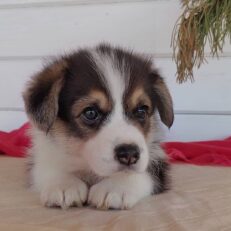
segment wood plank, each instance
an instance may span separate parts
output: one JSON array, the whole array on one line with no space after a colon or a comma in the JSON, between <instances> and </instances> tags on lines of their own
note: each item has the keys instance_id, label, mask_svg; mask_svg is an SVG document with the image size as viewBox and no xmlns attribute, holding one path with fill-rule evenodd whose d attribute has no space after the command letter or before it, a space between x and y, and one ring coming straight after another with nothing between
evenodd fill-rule
<instances>
[{"instance_id":1,"label":"wood plank","mask_svg":"<svg viewBox=\"0 0 231 231\"><path fill-rule=\"evenodd\" d=\"M103 41L107 41L150 53L172 53L170 46L171 34L173 25L179 14L179 5L174 1L148 1L146 2L140 2L117 4L94 5L80 6L51 7L16 9L4 9L0 10L1 26L0 37L1 35L0 52L0 57L17 56L38 56L55 55L61 52L65 52L83 45L91 45Z\"/></svg>"},{"instance_id":2,"label":"wood plank","mask_svg":"<svg viewBox=\"0 0 231 231\"><path fill-rule=\"evenodd\" d=\"M70 5L76 5L95 4L110 4L115 3L134 2L138 2L157 1L161 1L159 0L0 0L0 8L10 8L15 7L13 8L32 7L44 6L63 5L61 6ZM177 1L175 0L164 0L167 1Z\"/></svg>"},{"instance_id":3,"label":"wood plank","mask_svg":"<svg viewBox=\"0 0 231 231\"><path fill-rule=\"evenodd\" d=\"M168 56L172 54L172 49L170 45L172 30L176 20L179 16L181 11L179 1L175 0L166 1L160 0L156 1L128 2L116 4L76 5L57 5L56 7L57 2L51 0L55 5L45 5L42 7L37 6L30 8L13 8L9 9L5 8L0 9L1 26L0 37L1 35L0 52L0 57L31 56L40 56L55 55L83 45L91 45L103 41L107 41L137 49L145 52ZM228 41L224 49L224 56L231 55L231 45ZM22 1L21 4L28 4L32 1ZM17 1L12 0L12 5Z\"/></svg>"},{"instance_id":4,"label":"wood plank","mask_svg":"<svg viewBox=\"0 0 231 231\"><path fill-rule=\"evenodd\" d=\"M165 139L168 141L195 141L206 140L219 139L223 139L231 135L231 116L205 115L176 115L175 120L173 126L170 131L170 132L166 130L166 135Z\"/></svg>"},{"instance_id":5,"label":"wood plank","mask_svg":"<svg viewBox=\"0 0 231 231\"><path fill-rule=\"evenodd\" d=\"M137 49L144 52L169 55L173 52L170 47L171 35L174 24L180 13L179 1L161 1L129 2L121 4L84 5L56 6L49 6L29 8L24 8L0 9L1 26L0 37L1 35L0 52L1 57L22 56L39 56L54 55L61 52L65 52L77 47L84 45L91 45L103 41L107 41ZM231 45L229 43L223 51L230 55L231 51Z\"/></svg>"}]
</instances>

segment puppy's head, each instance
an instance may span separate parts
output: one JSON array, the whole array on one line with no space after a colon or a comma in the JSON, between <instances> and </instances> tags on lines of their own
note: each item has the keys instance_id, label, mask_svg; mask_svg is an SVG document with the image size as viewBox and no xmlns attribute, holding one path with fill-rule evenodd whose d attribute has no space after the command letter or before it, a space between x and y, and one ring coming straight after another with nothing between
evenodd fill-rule
<instances>
[{"instance_id":1,"label":"puppy's head","mask_svg":"<svg viewBox=\"0 0 231 231\"><path fill-rule=\"evenodd\" d=\"M26 110L31 121L35 127L63 144L71 155L77 155L82 158L91 171L101 176L107 176L124 169L132 169L136 171L145 171L149 161L149 145L153 138L153 134L158 133L158 120L155 112L158 111L162 122L169 128L173 122L173 114L172 101L168 90L163 80L152 66L150 59L132 53L119 48L113 48L107 45L101 45L93 49L82 50L60 59L49 65L32 79L24 95Z\"/></svg>"}]
</instances>

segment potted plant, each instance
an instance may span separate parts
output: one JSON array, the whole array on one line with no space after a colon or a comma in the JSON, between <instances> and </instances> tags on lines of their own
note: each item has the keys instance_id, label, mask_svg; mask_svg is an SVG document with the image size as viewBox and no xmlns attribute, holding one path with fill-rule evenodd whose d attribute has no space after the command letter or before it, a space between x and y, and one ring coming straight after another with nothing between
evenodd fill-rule
<instances>
[{"instance_id":1,"label":"potted plant","mask_svg":"<svg viewBox=\"0 0 231 231\"><path fill-rule=\"evenodd\" d=\"M181 83L189 79L193 80L193 68L195 67L199 68L204 61L206 61L205 56L205 45L208 44L212 56L218 56L223 51L223 47L227 38L231 44L231 0L181 0L183 9L183 12L177 21L173 30L172 39L173 55L177 68L177 81Z\"/></svg>"}]
</instances>

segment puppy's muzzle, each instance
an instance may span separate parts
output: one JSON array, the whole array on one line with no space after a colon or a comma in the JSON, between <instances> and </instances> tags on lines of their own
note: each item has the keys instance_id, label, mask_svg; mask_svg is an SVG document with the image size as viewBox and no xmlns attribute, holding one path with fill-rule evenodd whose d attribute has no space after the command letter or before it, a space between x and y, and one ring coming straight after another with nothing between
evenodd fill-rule
<instances>
[{"instance_id":1,"label":"puppy's muzzle","mask_svg":"<svg viewBox=\"0 0 231 231\"><path fill-rule=\"evenodd\" d=\"M115 159L119 161L120 164L127 165L127 166L131 165L136 164L140 157L140 151L138 147L136 145L132 144L124 144L117 146L115 149Z\"/></svg>"}]
</instances>

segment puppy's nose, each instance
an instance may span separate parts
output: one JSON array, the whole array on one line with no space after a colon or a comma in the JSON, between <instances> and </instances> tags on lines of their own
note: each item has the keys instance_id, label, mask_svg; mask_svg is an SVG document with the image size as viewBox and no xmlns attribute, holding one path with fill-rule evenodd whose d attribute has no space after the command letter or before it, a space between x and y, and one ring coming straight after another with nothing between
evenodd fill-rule
<instances>
[{"instance_id":1,"label":"puppy's nose","mask_svg":"<svg viewBox=\"0 0 231 231\"><path fill-rule=\"evenodd\" d=\"M140 152L139 148L135 145L131 144L122 144L124 145L120 145L115 148L115 157L121 164L126 165L130 165L135 164L138 160L140 156Z\"/></svg>"}]
</instances>

